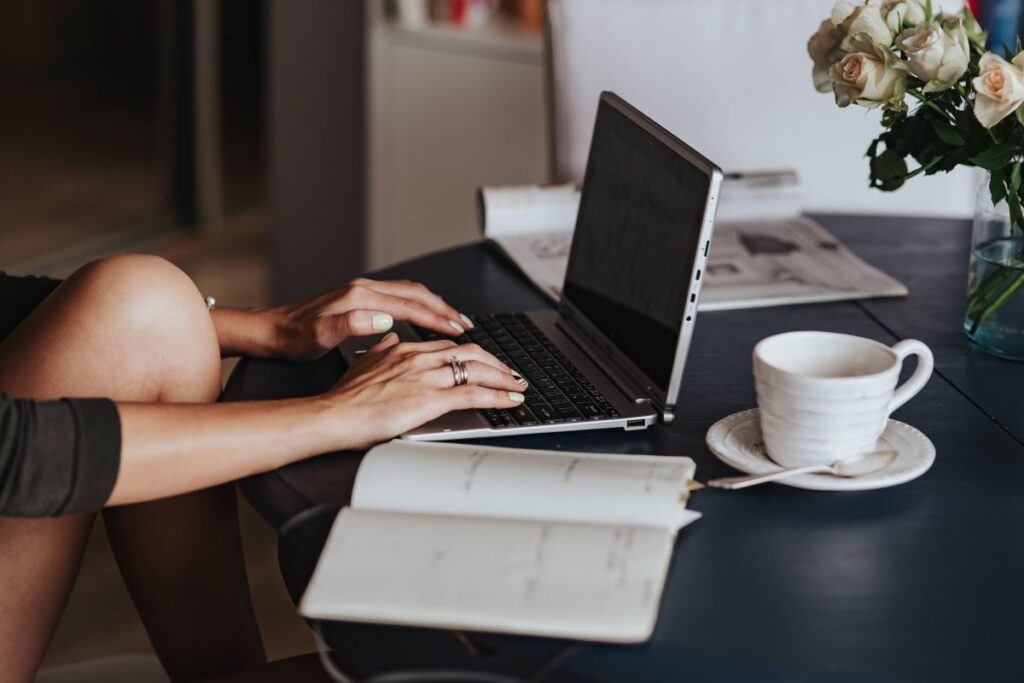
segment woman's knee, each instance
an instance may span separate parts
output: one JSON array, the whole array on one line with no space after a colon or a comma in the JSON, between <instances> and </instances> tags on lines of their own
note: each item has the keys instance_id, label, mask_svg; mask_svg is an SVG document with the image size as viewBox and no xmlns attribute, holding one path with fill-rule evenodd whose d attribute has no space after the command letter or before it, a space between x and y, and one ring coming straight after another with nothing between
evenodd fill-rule
<instances>
[{"instance_id":1,"label":"woman's knee","mask_svg":"<svg viewBox=\"0 0 1024 683\"><path fill-rule=\"evenodd\" d=\"M126 400L207 401L215 399L220 387L220 359L215 329L201 294L185 273L161 257L137 255L118 255L97 260L76 271L7 338L0 349L0 374L13 385L11 393L43 397L62 395L97 395Z\"/></svg>"},{"instance_id":2,"label":"woman's knee","mask_svg":"<svg viewBox=\"0 0 1024 683\"><path fill-rule=\"evenodd\" d=\"M97 260L80 269L66 283L71 286L81 286L100 317L105 318L110 329L121 339L123 344L151 364L170 372L194 385L197 378L214 396L219 388L220 358L215 329L203 297L189 277L179 268L163 258L147 255L123 254ZM168 395L158 397L165 400L197 400L192 396Z\"/></svg>"}]
</instances>

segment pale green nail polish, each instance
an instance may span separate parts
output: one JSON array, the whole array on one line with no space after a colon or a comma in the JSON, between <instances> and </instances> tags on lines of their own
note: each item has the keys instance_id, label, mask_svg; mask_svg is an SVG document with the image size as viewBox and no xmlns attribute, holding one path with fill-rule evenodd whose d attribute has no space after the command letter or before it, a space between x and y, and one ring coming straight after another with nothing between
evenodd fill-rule
<instances>
[{"instance_id":1,"label":"pale green nail polish","mask_svg":"<svg viewBox=\"0 0 1024 683\"><path fill-rule=\"evenodd\" d=\"M460 334L465 334L465 329L461 325L454 321L449 320L449 325L454 329Z\"/></svg>"},{"instance_id":2,"label":"pale green nail polish","mask_svg":"<svg viewBox=\"0 0 1024 683\"><path fill-rule=\"evenodd\" d=\"M374 313L372 317L372 328L376 331L384 331L390 329L393 325L393 319L391 315L386 313Z\"/></svg>"},{"instance_id":3,"label":"pale green nail polish","mask_svg":"<svg viewBox=\"0 0 1024 683\"><path fill-rule=\"evenodd\" d=\"M523 377L518 371L514 369L510 369L510 372L515 378L520 379Z\"/></svg>"},{"instance_id":4,"label":"pale green nail polish","mask_svg":"<svg viewBox=\"0 0 1024 683\"><path fill-rule=\"evenodd\" d=\"M525 396L523 394L515 392L509 392L508 395L511 400L517 403L521 403L525 400Z\"/></svg>"},{"instance_id":5,"label":"pale green nail polish","mask_svg":"<svg viewBox=\"0 0 1024 683\"><path fill-rule=\"evenodd\" d=\"M519 377L515 379L516 383L523 387L528 387L528 383L524 378L520 377Z\"/></svg>"},{"instance_id":6,"label":"pale green nail polish","mask_svg":"<svg viewBox=\"0 0 1024 683\"><path fill-rule=\"evenodd\" d=\"M464 322L467 329L472 329L476 326L471 319L465 314L460 314L460 319Z\"/></svg>"}]
</instances>

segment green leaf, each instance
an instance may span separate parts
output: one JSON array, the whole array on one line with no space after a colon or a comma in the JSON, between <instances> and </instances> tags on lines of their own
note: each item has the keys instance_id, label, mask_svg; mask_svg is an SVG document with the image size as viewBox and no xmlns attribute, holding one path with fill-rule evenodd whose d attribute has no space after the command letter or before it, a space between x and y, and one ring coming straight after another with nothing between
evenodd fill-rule
<instances>
[{"instance_id":1,"label":"green leaf","mask_svg":"<svg viewBox=\"0 0 1024 683\"><path fill-rule=\"evenodd\" d=\"M877 148L880 142L881 141L877 138L872 141L872 142L866 152L866 156L867 156L873 159L876 155Z\"/></svg>"},{"instance_id":2,"label":"green leaf","mask_svg":"<svg viewBox=\"0 0 1024 683\"><path fill-rule=\"evenodd\" d=\"M1011 186L1013 194L1017 194L1021 186L1021 168L1022 162L1019 160L1013 164L1013 168L1011 174Z\"/></svg>"},{"instance_id":3,"label":"green leaf","mask_svg":"<svg viewBox=\"0 0 1024 683\"><path fill-rule=\"evenodd\" d=\"M973 164L986 170L993 171L1001 168L1009 164L1013 156L1021 150L1017 143L1010 141L998 145L985 150L970 159Z\"/></svg>"},{"instance_id":4,"label":"green leaf","mask_svg":"<svg viewBox=\"0 0 1024 683\"><path fill-rule=\"evenodd\" d=\"M1005 172L1001 170L996 171L992 171L990 175L989 189L993 205L998 205L1007 195L1007 190L1005 182Z\"/></svg>"},{"instance_id":5,"label":"green leaf","mask_svg":"<svg viewBox=\"0 0 1024 683\"><path fill-rule=\"evenodd\" d=\"M930 109L921 112L921 115L925 117L938 138L949 145L958 146L965 144L966 140L963 136L944 114L938 113Z\"/></svg>"},{"instance_id":6,"label":"green leaf","mask_svg":"<svg viewBox=\"0 0 1024 683\"><path fill-rule=\"evenodd\" d=\"M1021 199L1016 195L1009 195L1007 198L1012 225L1016 226L1021 224L1022 216Z\"/></svg>"},{"instance_id":7,"label":"green leaf","mask_svg":"<svg viewBox=\"0 0 1024 683\"><path fill-rule=\"evenodd\" d=\"M883 153L872 159L870 165L872 185L884 191L892 191L902 186L904 182L904 177L907 173L906 162L900 154L890 149L886 149Z\"/></svg>"},{"instance_id":8,"label":"green leaf","mask_svg":"<svg viewBox=\"0 0 1024 683\"><path fill-rule=\"evenodd\" d=\"M937 136L945 143L954 146L963 146L966 142L965 138L954 128L933 123L933 128Z\"/></svg>"},{"instance_id":9,"label":"green leaf","mask_svg":"<svg viewBox=\"0 0 1024 683\"><path fill-rule=\"evenodd\" d=\"M933 15L933 11L932 0L926 0L925 7L925 22L931 22Z\"/></svg>"}]
</instances>

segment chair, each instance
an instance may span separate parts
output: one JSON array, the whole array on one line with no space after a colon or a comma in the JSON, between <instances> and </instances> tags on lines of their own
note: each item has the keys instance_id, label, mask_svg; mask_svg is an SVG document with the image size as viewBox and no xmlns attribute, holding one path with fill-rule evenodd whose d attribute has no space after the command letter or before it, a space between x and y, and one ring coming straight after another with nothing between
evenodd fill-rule
<instances>
[{"instance_id":1,"label":"chair","mask_svg":"<svg viewBox=\"0 0 1024 683\"><path fill-rule=\"evenodd\" d=\"M888 193L869 188L866 148L881 131L878 112L855 106L839 110L830 94L817 93L811 83L811 62L806 52L806 41L830 12L835 0L548 0L548 23L554 178L581 181L598 99L601 90L615 91L728 171L794 168L801 177L805 210L821 212L971 216L980 179L974 169L959 168L952 173L911 179L899 191ZM944 0L935 4L956 12L963 2Z\"/></svg>"}]
</instances>

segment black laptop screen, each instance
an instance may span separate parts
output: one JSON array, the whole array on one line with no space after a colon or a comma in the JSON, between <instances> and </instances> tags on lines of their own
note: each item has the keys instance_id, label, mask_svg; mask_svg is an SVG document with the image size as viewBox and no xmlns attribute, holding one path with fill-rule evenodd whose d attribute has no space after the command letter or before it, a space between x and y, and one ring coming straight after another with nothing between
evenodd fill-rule
<instances>
[{"instance_id":1,"label":"black laptop screen","mask_svg":"<svg viewBox=\"0 0 1024 683\"><path fill-rule=\"evenodd\" d=\"M652 381L665 391L669 382L697 250L710 180L706 172L695 166L602 99L595 124L563 295Z\"/></svg>"}]
</instances>

